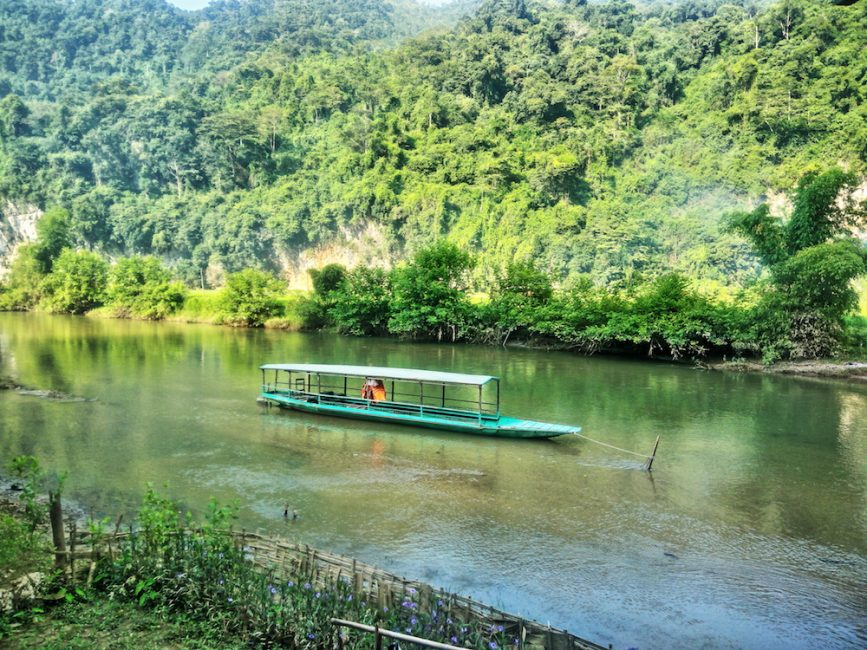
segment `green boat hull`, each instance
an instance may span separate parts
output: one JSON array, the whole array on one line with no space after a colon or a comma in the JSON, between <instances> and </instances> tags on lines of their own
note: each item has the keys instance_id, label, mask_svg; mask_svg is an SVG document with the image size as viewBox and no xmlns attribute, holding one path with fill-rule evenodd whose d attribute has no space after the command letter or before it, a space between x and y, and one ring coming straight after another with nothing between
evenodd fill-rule
<instances>
[{"instance_id":1,"label":"green boat hull","mask_svg":"<svg viewBox=\"0 0 867 650\"><path fill-rule=\"evenodd\" d=\"M433 407L419 407L412 412L407 412L406 405L388 402L351 404L329 403L328 399L298 398L282 393L262 392L259 399L281 407L310 413L377 422L406 425L448 431L508 438L548 438L580 432L580 427L570 426L485 414L481 416L470 412L450 411Z\"/></svg>"}]
</instances>

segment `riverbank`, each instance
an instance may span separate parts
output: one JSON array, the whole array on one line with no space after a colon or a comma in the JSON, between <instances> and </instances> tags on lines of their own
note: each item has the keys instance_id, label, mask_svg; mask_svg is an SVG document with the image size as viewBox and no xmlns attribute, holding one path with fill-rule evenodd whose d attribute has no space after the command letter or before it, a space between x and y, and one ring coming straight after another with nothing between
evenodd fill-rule
<instances>
[{"instance_id":1,"label":"riverbank","mask_svg":"<svg viewBox=\"0 0 867 650\"><path fill-rule=\"evenodd\" d=\"M676 359L664 356L650 356L636 352L610 351L602 350L591 354L615 358L624 358L661 363L673 363L689 367L699 366L717 371L782 375L831 379L858 382L867 382L867 360L862 360L862 355L840 359L833 358L791 361L780 361L768 364L758 360L742 358L729 361L717 360L703 361L692 359ZM216 306L219 300L218 292L214 290L198 290L179 312L163 319L167 322L186 324L200 324L258 329L224 322L220 319ZM263 328L297 332L303 330L303 323L298 313L298 306L304 298L300 295L287 297L285 308L288 316L270 319L264 323ZM577 354L590 354L579 350L572 345L551 338L534 338L509 341L503 346L507 348L565 352L573 352ZM86 317L126 320L128 317L119 316L103 307L87 313ZM867 317L850 317L855 324L851 327L867 328ZM394 337L383 336L368 337L364 338L390 339ZM0 389L7 387L0 384Z\"/></svg>"},{"instance_id":2,"label":"riverbank","mask_svg":"<svg viewBox=\"0 0 867 650\"><path fill-rule=\"evenodd\" d=\"M53 554L43 520L26 534L32 519L15 496L18 486L7 484L0 492L0 512L4 526L20 532L0 557L0 577L17 584L25 575L30 590L25 597L13 586L0 609L0 638L6 647L42 647L68 635L77 642L63 647L107 647L105 630L118 629L132 641L164 641L174 637L184 649L202 626L218 632L203 637L216 643L195 647L289 646L298 648L371 647L369 636L356 634L353 644L335 619L370 625L403 634L409 643L414 637L479 650L509 646L537 650L602 650L602 646L429 585L394 575L351 558L320 551L280 538L234 530L230 525L235 510L211 502L201 523L178 515L178 503L147 489L138 517L137 530L110 532L92 521L84 532L68 531L55 569L49 569ZM143 624L157 620L168 624L169 637L138 633ZM104 610L102 617L78 619L78 608L86 604L90 610ZM106 626L102 619L114 619L116 624ZM382 644L377 632L376 648Z\"/></svg>"},{"instance_id":3,"label":"riverbank","mask_svg":"<svg viewBox=\"0 0 867 650\"><path fill-rule=\"evenodd\" d=\"M857 361L813 360L778 362L767 365L755 361L739 360L714 362L707 364L710 369L729 372L742 372L809 377L842 380L867 383L867 362Z\"/></svg>"}]
</instances>

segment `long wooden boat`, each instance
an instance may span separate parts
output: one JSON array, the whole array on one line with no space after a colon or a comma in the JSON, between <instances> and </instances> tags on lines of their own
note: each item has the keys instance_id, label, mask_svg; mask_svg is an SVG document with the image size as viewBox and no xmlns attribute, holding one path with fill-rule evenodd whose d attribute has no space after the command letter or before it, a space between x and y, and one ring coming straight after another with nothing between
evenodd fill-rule
<instances>
[{"instance_id":1,"label":"long wooden boat","mask_svg":"<svg viewBox=\"0 0 867 650\"><path fill-rule=\"evenodd\" d=\"M582 431L579 427L520 419L501 415L499 377L399 368L314 364L267 364L261 366L262 380L260 399L268 403L305 412L380 422L410 425L436 429L510 438L548 438Z\"/></svg>"}]
</instances>

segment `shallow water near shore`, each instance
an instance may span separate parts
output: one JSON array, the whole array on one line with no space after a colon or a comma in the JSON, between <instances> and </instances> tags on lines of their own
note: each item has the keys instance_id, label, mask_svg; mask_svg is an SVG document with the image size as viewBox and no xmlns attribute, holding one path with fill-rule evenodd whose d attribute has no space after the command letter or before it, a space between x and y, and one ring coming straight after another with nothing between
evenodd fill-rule
<instances>
[{"instance_id":1,"label":"shallow water near shore","mask_svg":"<svg viewBox=\"0 0 867 650\"><path fill-rule=\"evenodd\" d=\"M37 455L45 467L69 472L65 493L99 515L132 512L150 481L195 511L211 497L239 504L239 526L277 533L455 591L614 647L855 648L867 642L867 385L774 376L705 372L680 366L529 350L403 343L389 340L23 314L0 314L0 374L28 387L80 397L88 401L64 401L0 390L0 461L21 453ZM542 442L493 439L297 414L256 405L260 363L289 361L413 367L502 376L503 412L515 416L580 425L589 437L648 454L657 435L663 439L653 473L642 472L643 460L570 436ZM285 504L301 513L297 522L283 520Z\"/></svg>"}]
</instances>

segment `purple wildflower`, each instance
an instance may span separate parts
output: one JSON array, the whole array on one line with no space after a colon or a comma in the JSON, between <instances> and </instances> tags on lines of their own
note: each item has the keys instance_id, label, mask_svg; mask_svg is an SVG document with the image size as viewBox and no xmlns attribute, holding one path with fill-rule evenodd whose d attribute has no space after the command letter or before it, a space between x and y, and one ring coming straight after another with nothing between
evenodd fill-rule
<instances>
[{"instance_id":1,"label":"purple wildflower","mask_svg":"<svg viewBox=\"0 0 867 650\"><path fill-rule=\"evenodd\" d=\"M308 590L312 588L312 586L309 582L305 582L303 586L304 588L304 589Z\"/></svg>"},{"instance_id":2,"label":"purple wildflower","mask_svg":"<svg viewBox=\"0 0 867 650\"><path fill-rule=\"evenodd\" d=\"M414 626L418 623L418 619L414 616L412 618L411 616L410 623L413 627Z\"/></svg>"},{"instance_id":3,"label":"purple wildflower","mask_svg":"<svg viewBox=\"0 0 867 650\"><path fill-rule=\"evenodd\" d=\"M307 638L311 640L315 638L315 634L312 633L308 633L307 636Z\"/></svg>"},{"instance_id":4,"label":"purple wildflower","mask_svg":"<svg viewBox=\"0 0 867 650\"><path fill-rule=\"evenodd\" d=\"M491 641L489 644L489 648L492 650L496 650L498 648L498 644L494 641Z\"/></svg>"},{"instance_id":5,"label":"purple wildflower","mask_svg":"<svg viewBox=\"0 0 867 650\"><path fill-rule=\"evenodd\" d=\"M458 643L458 638L454 635L450 637L450 641L451 641L453 645Z\"/></svg>"}]
</instances>

